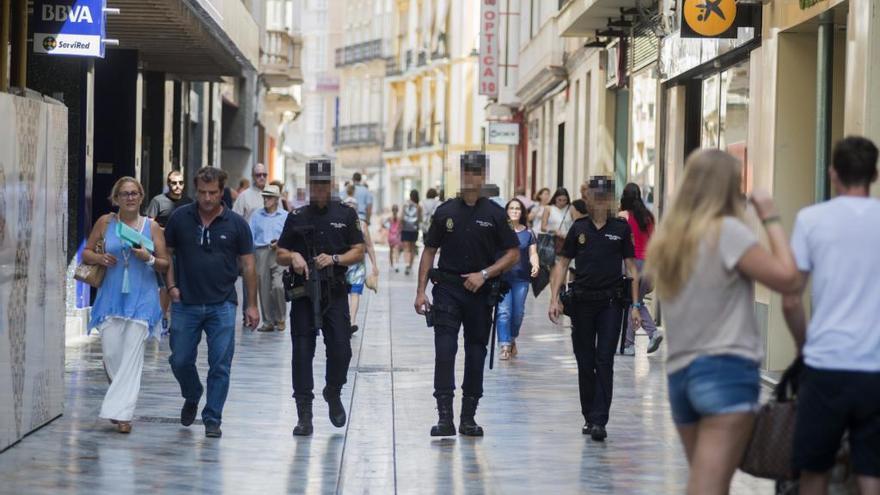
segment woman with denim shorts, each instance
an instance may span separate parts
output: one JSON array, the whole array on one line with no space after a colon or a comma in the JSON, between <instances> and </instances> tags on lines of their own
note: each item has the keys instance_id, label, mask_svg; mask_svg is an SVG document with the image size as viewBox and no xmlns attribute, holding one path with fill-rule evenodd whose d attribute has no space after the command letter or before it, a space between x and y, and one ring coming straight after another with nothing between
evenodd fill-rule
<instances>
[{"instance_id":1,"label":"woman with denim shorts","mask_svg":"<svg viewBox=\"0 0 880 495\"><path fill-rule=\"evenodd\" d=\"M736 158L716 148L695 151L687 160L683 181L668 214L658 226L647 253L648 273L652 275L665 316L668 342L667 365L669 397L673 417L688 459L690 470L687 494L727 494L732 477L749 441L759 400L760 383L759 363L763 355L763 346L754 312L754 281L778 292L789 292L797 285L798 275L791 251L771 197L763 191L755 191L750 199L765 228L771 249L767 250L758 243L756 235L744 222L745 199L741 192L742 165Z\"/></svg>"}]
</instances>

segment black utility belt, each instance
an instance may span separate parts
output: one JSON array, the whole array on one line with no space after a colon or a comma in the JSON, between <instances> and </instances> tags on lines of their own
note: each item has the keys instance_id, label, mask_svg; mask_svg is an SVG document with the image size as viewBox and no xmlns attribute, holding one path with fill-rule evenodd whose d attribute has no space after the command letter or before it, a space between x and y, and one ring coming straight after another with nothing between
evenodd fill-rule
<instances>
[{"instance_id":1,"label":"black utility belt","mask_svg":"<svg viewBox=\"0 0 880 495\"><path fill-rule=\"evenodd\" d=\"M476 294L484 295L488 305L493 306L499 302L509 290L509 284L505 281L498 277L494 277L485 281L484 285L478 290ZM437 269L431 269L428 274L429 278L434 284L443 285L464 289L464 284L465 278L458 274L447 272Z\"/></svg>"},{"instance_id":2,"label":"black utility belt","mask_svg":"<svg viewBox=\"0 0 880 495\"><path fill-rule=\"evenodd\" d=\"M603 301L604 300L617 299L621 297L621 290L617 287L597 290L592 288L592 290L570 285L565 290L570 294L573 301L578 302Z\"/></svg>"}]
</instances>

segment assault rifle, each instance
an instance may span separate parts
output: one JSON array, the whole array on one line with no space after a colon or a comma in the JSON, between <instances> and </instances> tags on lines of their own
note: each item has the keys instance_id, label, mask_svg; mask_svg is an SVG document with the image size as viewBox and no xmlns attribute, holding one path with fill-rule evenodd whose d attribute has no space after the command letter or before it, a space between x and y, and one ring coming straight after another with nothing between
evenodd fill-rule
<instances>
[{"instance_id":1,"label":"assault rifle","mask_svg":"<svg viewBox=\"0 0 880 495\"><path fill-rule=\"evenodd\" d=\"M306 249L305 258L308 270L308 276L304 281L300 275L290 275L290 271L285 272L286 299L290 301L305 297L310 300L313 317L313 330L320 330L323 326L324 305L329 299L330 286L333 276L327 274L328 267L322 270L317 268L315 260L319 253L319 249L315 242L315 230L313 226L296 227L295 232L302 236Z\"/></svg>"}]
</instances>

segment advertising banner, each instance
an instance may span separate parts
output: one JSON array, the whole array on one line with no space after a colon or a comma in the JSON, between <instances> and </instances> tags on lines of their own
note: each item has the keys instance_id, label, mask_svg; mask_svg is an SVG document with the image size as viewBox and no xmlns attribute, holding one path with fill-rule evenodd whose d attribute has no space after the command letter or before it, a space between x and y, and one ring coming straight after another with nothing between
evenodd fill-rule
<instances>
[{"instance_id":1,"label":"advertising banner","mask_svg":"<svg viewBox=\"0 0 880 495\"><path fill-rule=\"evenodd\" d=\"M494 98L498 98L499 88L499 51L498 35L500 20L498 0L481 0L481 19L479 69L479 94Z\"/></svg>"},{"instance_id":2,"label":"advertising banner","mask_svg":"<svg viewBox=\"0 0 880 495\"><path fill-rule=\"evenodd\" d=\"M103 58L104 54L105 23L104 8L107 0L35 0L32 17L34 52L52 55L99 57Z\"/></svg>"}]
</instances>

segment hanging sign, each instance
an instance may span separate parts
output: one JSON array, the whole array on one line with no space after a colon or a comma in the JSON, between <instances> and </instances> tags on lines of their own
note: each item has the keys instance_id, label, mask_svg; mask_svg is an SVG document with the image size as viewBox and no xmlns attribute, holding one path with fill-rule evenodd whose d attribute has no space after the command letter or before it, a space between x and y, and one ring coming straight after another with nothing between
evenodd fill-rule
<instances>
[{"instance_id":1,"label":"hanging sign","mask_svg":"<svg viewBox=\"0 0 880 495\"><path fill-rule=\"evenodd\" d=\"M488 124L488 144L514 145L512 146L519 145L520 141L519 124L517 123L489 121Z\"/></svg>"},{"instance_id":2,"label":"hanging sign","mask_svg":"<svg viewBox=\"0 0 880 495\"><path fill-rule=\"evenodd\" d=\"M737 34L737 9L736 0L684 0L682 11L681 38L736 38Z\"/></svg>"},{"instance_id":3,"label":"hanging sign","mask_svg":"<svg viewBox=\"0 0 880 495\"><path fill-rule=\"evenodd\" d=\"M488 96L497 99L499 91L499 75L498 36L500 17L498 0L481 0L481 20L479 66L479 94Z\"/></svg>"},{"instance_id":4,"label":"hanging sign","mask_svg":"<svg viewBox=\"0 0 880 495\"><path fill-rule=\"evenodd\" d=\"M53 55L104 57L105 20L105 0L35 0L32 17L34 52Z\"/></svg>"}]
</instances>

